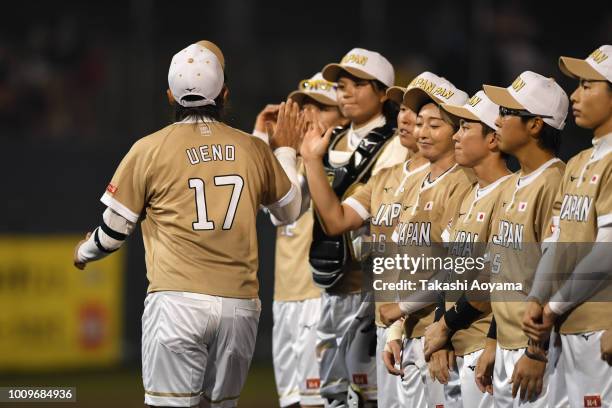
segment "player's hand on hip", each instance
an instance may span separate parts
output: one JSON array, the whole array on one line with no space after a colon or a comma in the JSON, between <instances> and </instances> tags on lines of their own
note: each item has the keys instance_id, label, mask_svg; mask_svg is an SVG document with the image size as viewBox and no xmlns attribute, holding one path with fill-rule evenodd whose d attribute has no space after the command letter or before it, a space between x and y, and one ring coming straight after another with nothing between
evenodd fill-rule
<instances>
[{"instance_id":1,"label":"player's hand on hip","mask_svg":"<svg viewBox=\"0 0 612 408\"><path fill-rule=\"evenodd\" d=\"M487 338L485 347L478 360L475 370L475 381L477 386L482 393L487 392L492 395L493 391L492 383L493 379L493 373L496 351L496 341L492 339Z\"/></svg>"},{"instance_id":2,"label":"player's hand on hip","mask_svg":"<svg viewBox=\"0 0 612 408\"><path fill-rule=\"evenodd\" d=\"M449 337L449 330L445 323L444 316L440 320L428 326L425 331L424 348L425 360L428 361L433 353L437 351L442 349L448 343Z\"/></svg>"},{"instance_id":3,"label":"player's hand on hip","mask_svg":"<svg viewBox=\"0 0 612 408\"><path fill-rule=\"evenodd\" d=\"M78 253L80 246L90 238L92 233L88 232L83 240L79 241L75 247L73 254L73 263L75 267L81 270L85 269L86 263L79 260Z\"/></svg>"},{"instance_id":4,"label":"player's hand on hip","mask_svg":"<svg viewBox=\"0 0 612 408\"><path fill-rule=\"evenodd\" d=\"M610 365L612 365L612 330L608 328L603 334L600 341L601 355L602 360L606 361Z\"/></svg>"},{"instance_id":5,"label":"player's hand on hip","mask_svg":"<svg viewBox=\"0 0 612 408\"><path fill-rule=\"evenodd\" d=\"M305 121L308 125L301 144L300 153L305 160L321 160L327 151L330 141L333 128L326 129L324 125L318 120L314 119L312 112L305 112Z\"/></svg>"},{"instance_id":6,"label":"player's hand on hip","mask_svg":"<svg viewBox=\"0 0 612 408\"><path fill-rule=\"evenodd\" d=\"M512 386L512 395L515 399L520 390L520 399L524 401L531 401L536 399L541 394L543 387L543 379L546 366L546 362L530 358L525 355L523 355L516 364L511 378L509 382Z\"/></svg>"},{"instance_id":7,"label":"player's hand on hip","mask_svg":"<svg viewBox=\"0 0 612 408\"><path fill-rule=\"evenodd\" d=\"M379 309L380 315L381 320L384 325L388 327L389 326L402 317L402 313L398 303L390 303L381 305Z\"/></svg>"},{"instance_id":8,"label":"player's hand on hip","mask_svg":"<svg viewBox=\"0 0 612 408\"><path fill-rule=\"evenodd\" d=\"M401 366L401 354L402 344L400 340L392 340L386 343L385 348L382 354L382 358L384 363L387 370L390 374L399 376L403 376L404 372L403 368Z\"/></svg>"}]
</instances>

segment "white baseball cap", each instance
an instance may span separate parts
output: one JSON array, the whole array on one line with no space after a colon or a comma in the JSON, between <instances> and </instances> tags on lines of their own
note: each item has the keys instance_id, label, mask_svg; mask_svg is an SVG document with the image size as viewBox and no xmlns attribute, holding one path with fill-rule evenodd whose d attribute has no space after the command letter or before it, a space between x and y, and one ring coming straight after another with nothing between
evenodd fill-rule
<instances>
[{"instance_id":1,"label":"white baseball cap","mask_svg":"<svg viewBox=\"0 0 612 408\"><path fill-rule=\"evenodd\" d=\"M219 49L213 43L201 41L178 52L172 59L168 74L168 81L170 90L176 102L185 107L194 107L215 104L214 100L221 92L224 82L224 61ZM194 96L199 98L194 100L187 97Z\"/></svg>"},{"instance_id":2,"label":"white baseball cap","mask_svg":"<svg viewBox=\"0 0 612 408\"><path fill-rule=\"evenodd\" d=\"M462 106L449 104L441 104L441 108L453 115L457 117L469 120L482 122L494 130L498 130L498 127L494 124L499 114L499 106L491 101L483 91L479 91L474 95Z\"/></svg>"},{"instance_id":3,"label":"white baseball cap","mask_svg":"<svg viewBox=\"0 0 612 408\"><path fill-rule=\"evenodd\" d=\"M505 88L488 85L483 86L484 91L489 98L495 103L506 108L526 110L530 113L536 115L541 115L544 122L557 129L562 130L565 125L565 121L568 113L569 101L568 97L562 88L557 84L553 78L548 78L536 73L529 71L525 71L519 75L509 87Z\"/></svg>"},{"instance_id":4,"label":"white baseball cap","mask_svg":"<svg viewBox=\"0 0 612 408\"><path fill-rule=\"evenodd\" d=\"M612 45L602 45L588 56L585 60L568 57L560 57L559 62L559 67L563 73L571 77L589 80L606 80L612 83Z\"/></svg>"},{"instance_id":5,"label":"white baseball cap","mask_svg":"<svg viewBox=\"0 0 612 408\"><path fill-rule=\"evenodd\" d=\"M321 73L319 72L309 79L300 81L298 90L291 92L288 97L298 103L301 107L305 98L309 97L324 105L333 106L338 106L336 92L337 85L324 79Z\"/></svg>"},{"instance_id":6,"label":"white baseball cap","mask_svg":"<svg viewBox=\"0 0 612 408\"><path fill-rule=\"evenodd\" d=\"M409 85L403 97L403 101L404 105L416 112L428 101L430 100L437 104L445 103L455 105L463 105L468 99L468 94L457 88L449 80L426 71L415 78Z\"/></svg>"},{"instance_id":7,"label":"white baseball cap","mask_svg":"<svg viewBox=\"0 0 612 408\"><path fill-rule=\"evenodd\" d=\"M387 88L386 93L387 97L391 100L395 102L399 105L403 102L403 96L407 88L402 87L398 86L394 86Z\"/></svg>"},{"instance_id":8,"label":"white baseball cap","mask_svg":"<svg viewBox=\"0 0 612 408\"><path fill-rule=\"evenodd\" d=\"M378 80L388 87L393 86L395 76L394 69L390 62L379 53L360 48L354 48L343 57L340 63L327 64L322 70L322 74L325 79L331 82L337 82L338 78L343 70L354 76L362 79L373 80Z\"/></svg>"}]
</instances>

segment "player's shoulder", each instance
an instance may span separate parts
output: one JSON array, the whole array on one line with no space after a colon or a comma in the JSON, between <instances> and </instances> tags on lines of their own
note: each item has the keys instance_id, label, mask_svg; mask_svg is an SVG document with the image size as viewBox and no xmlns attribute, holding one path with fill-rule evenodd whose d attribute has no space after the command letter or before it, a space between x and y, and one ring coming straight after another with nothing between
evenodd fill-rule
<instances>
[{"instance_id":1,"label":"player's shoulder","mask_svg":"<svg viewBox=\"0 0 612 408\"><path fill-rule=\"evenodd\" d=\"M570 159L567 163L567 169L573 169L577 167L582 167L586 161L588 161L592 154L594 149L591 147L592 148L585 149L570 158Z\"/></svg>"},{"instance_id":2,"label":"player's shoulder","mask_svg":"<svg viewBox=\"0 0 612 408\"><path fill-rule=\"evenodd\" d=\"M236 144L243 145L247 149L254 150L258 152L266 151L270 149L267 143L260 138L222 122L217 122L215 128L215 132L218 132L218 135L228 139Z\"/></svg>"},{"instance_id":3,"label":"player's shoulder","mask_svg":"<svg viewBox=\"0 0 612 408\"><path fill-rule=\"evenodd\" d=\"M559 182L561 181L565 173L566 167L567 167L566 163L559 159L555 161L543 171L540 177L541 181L546 183Z\"/></svg>"},{"instance_id":4,"label":"player's shoulder","mask_svg":"<svg viewBox=\"0 0 612 408\"><path fill-rule=\"evenodd\" d=\"M506 177L500 182L496 188L496 190L501 191L503 191L507 189L513 188L516 184L518 176L518 172L513 172L503 177Z\"/></svg>"},{"instance_id":5,"label":"player's shoulder","mask_svg":"<svg viewBox=\"0 0 612 408\"><path fill-rule=\"evenodd\" d=\"M477 179L473 169L458 165L456 165L449 174L448 181L450 183L464 184L469 185L473 185L477 183Z\"/></svg>"},{"instance_id":6,"label":"player's shoulder","mask_svg":"<svg viewBox=\"0 0 612 408\"><path fill-rule=\"evenodd\" d=\"M171 125L165 126L165 127L138 139L134 142L131 148L130 152L145 152L153 150L162 145L170 133L175 129L172 123Z\"/></svg>"},{"instance_id":7,"label":"player's shoulder","mask_svg":"<svg viewBox=\"0 0 612 408\"><path fill-rule=\"evenodd\" d=\"M401 176L406 170L407 165L408 161L402 161L404 162L397 163L389 167L382 168L373 178L387 178L395 176Z\"/></svg>"}]
</instances>

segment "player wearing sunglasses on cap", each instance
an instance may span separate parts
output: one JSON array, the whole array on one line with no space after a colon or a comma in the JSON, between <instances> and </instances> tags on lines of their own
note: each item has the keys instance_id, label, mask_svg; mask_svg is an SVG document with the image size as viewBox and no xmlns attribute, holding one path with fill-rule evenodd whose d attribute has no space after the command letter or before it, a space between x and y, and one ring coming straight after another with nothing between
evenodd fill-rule
<instances>
[{"instance_id":1,"label":"player wearing sunglasses on cap","mask_svg":"<svg viewBox=\"0 0 612 408\"><path fill-rule=\"evenodd\" d=\"M562 178L565 166L556 156L560 143L560 134L565 125L569 100L566 94L554 80L530 71L525 71L507 88L484 85L485 94L500 107L497 121L499 146L502 151L515 157L520 165L520 171L513 175L510 186L499 196L500 203L492 218L492 235L487 255L490 263L491 283L496 284L512 283L514 289L493 291L491 297L497 340L495 360L486 362L483 372L493 374L491 379L482 379L486 383L492 381L495 405L501 407L514 407L519 406L542 407L561 403L561 390L556 390L558 374L556 366L560 350L551 344L550 353L541 345L531 344L521 329L521 323L526 305L527 291L533 282L537 264L542 252L541 247L549 229L554 199ZM552 361L547 367L546 359Z\"/></svg>"}]
</instances>

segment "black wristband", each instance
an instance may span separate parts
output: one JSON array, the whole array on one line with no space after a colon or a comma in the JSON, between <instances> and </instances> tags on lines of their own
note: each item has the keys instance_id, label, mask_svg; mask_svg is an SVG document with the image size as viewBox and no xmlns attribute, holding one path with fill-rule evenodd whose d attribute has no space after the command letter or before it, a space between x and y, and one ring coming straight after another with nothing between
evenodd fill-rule
<instances>
[{"instance_id":1,"label":"black wristband","mask_svg":"<svg viewBox=\"0 0 612 408\"><path fill-rule=\"evenodd\" d=\"M541 349L545 351L548 351L550 342L550 339L547 340L543 342L539 342L533 341L530 337L528 340L528 345L536 347Z\"/></svg>"},{"instance_id":2,"label":"black wristband","mask_svg":"<svg viewBox=\"0 0 612 408\"><path fill-rule=\"evenodd\" d=\"M109 250L104 247L101 243L99 239L98 233L99 227L95 229L94 234L94 242L100 251L104 253L109 254L116 251L118 249L113 250Z\"/></svg>"},{"instance_id":3,"label":"black wristband","mask_svg":"<svg viewBox=\"0 0 612 408\"><path fill-rule=\"evenodd\" d=\"M497 338L497 329L495 317L493 315L492 320L488 331L487 338L488 338L496 340Z\"/></svg>"},{"instance_id":4,"label":"black wristband","mask_svg":"<svg viewBox=\"0 0 612 408\"><path fill-rule=\"evenodd\" d=\"M525 356L533 360L540 361L546 363L548 362L547 358L543 356L541 356L534 354L530 353L528 349L526 349L524 355L525 353Z\"/></svg>"},{"instance_id":5,"label":"black wristband","mask_svg":"<svg viewBox=\"0 0 612 408\"><path fill-rule=\"evenodd\" d=\"M434 321L436 322L440 320L445 313L446 308L445 307L445 296L444 292L439 292L438 295L437 303L436 308L434 312Z\"/></svg>"},{"instance_id":6,"label":"black wristband","mask_svg":"<svg viewBox=\"0 0 612 408\"><path fill-rule=\"evenodd\" d=\"M459 330L467 328L483 314L482 312L471 305L464 293L456 302L454 306L446 311L444 314L445 321L447 326L453 333Z\"/></svg>"}]
</instances>

